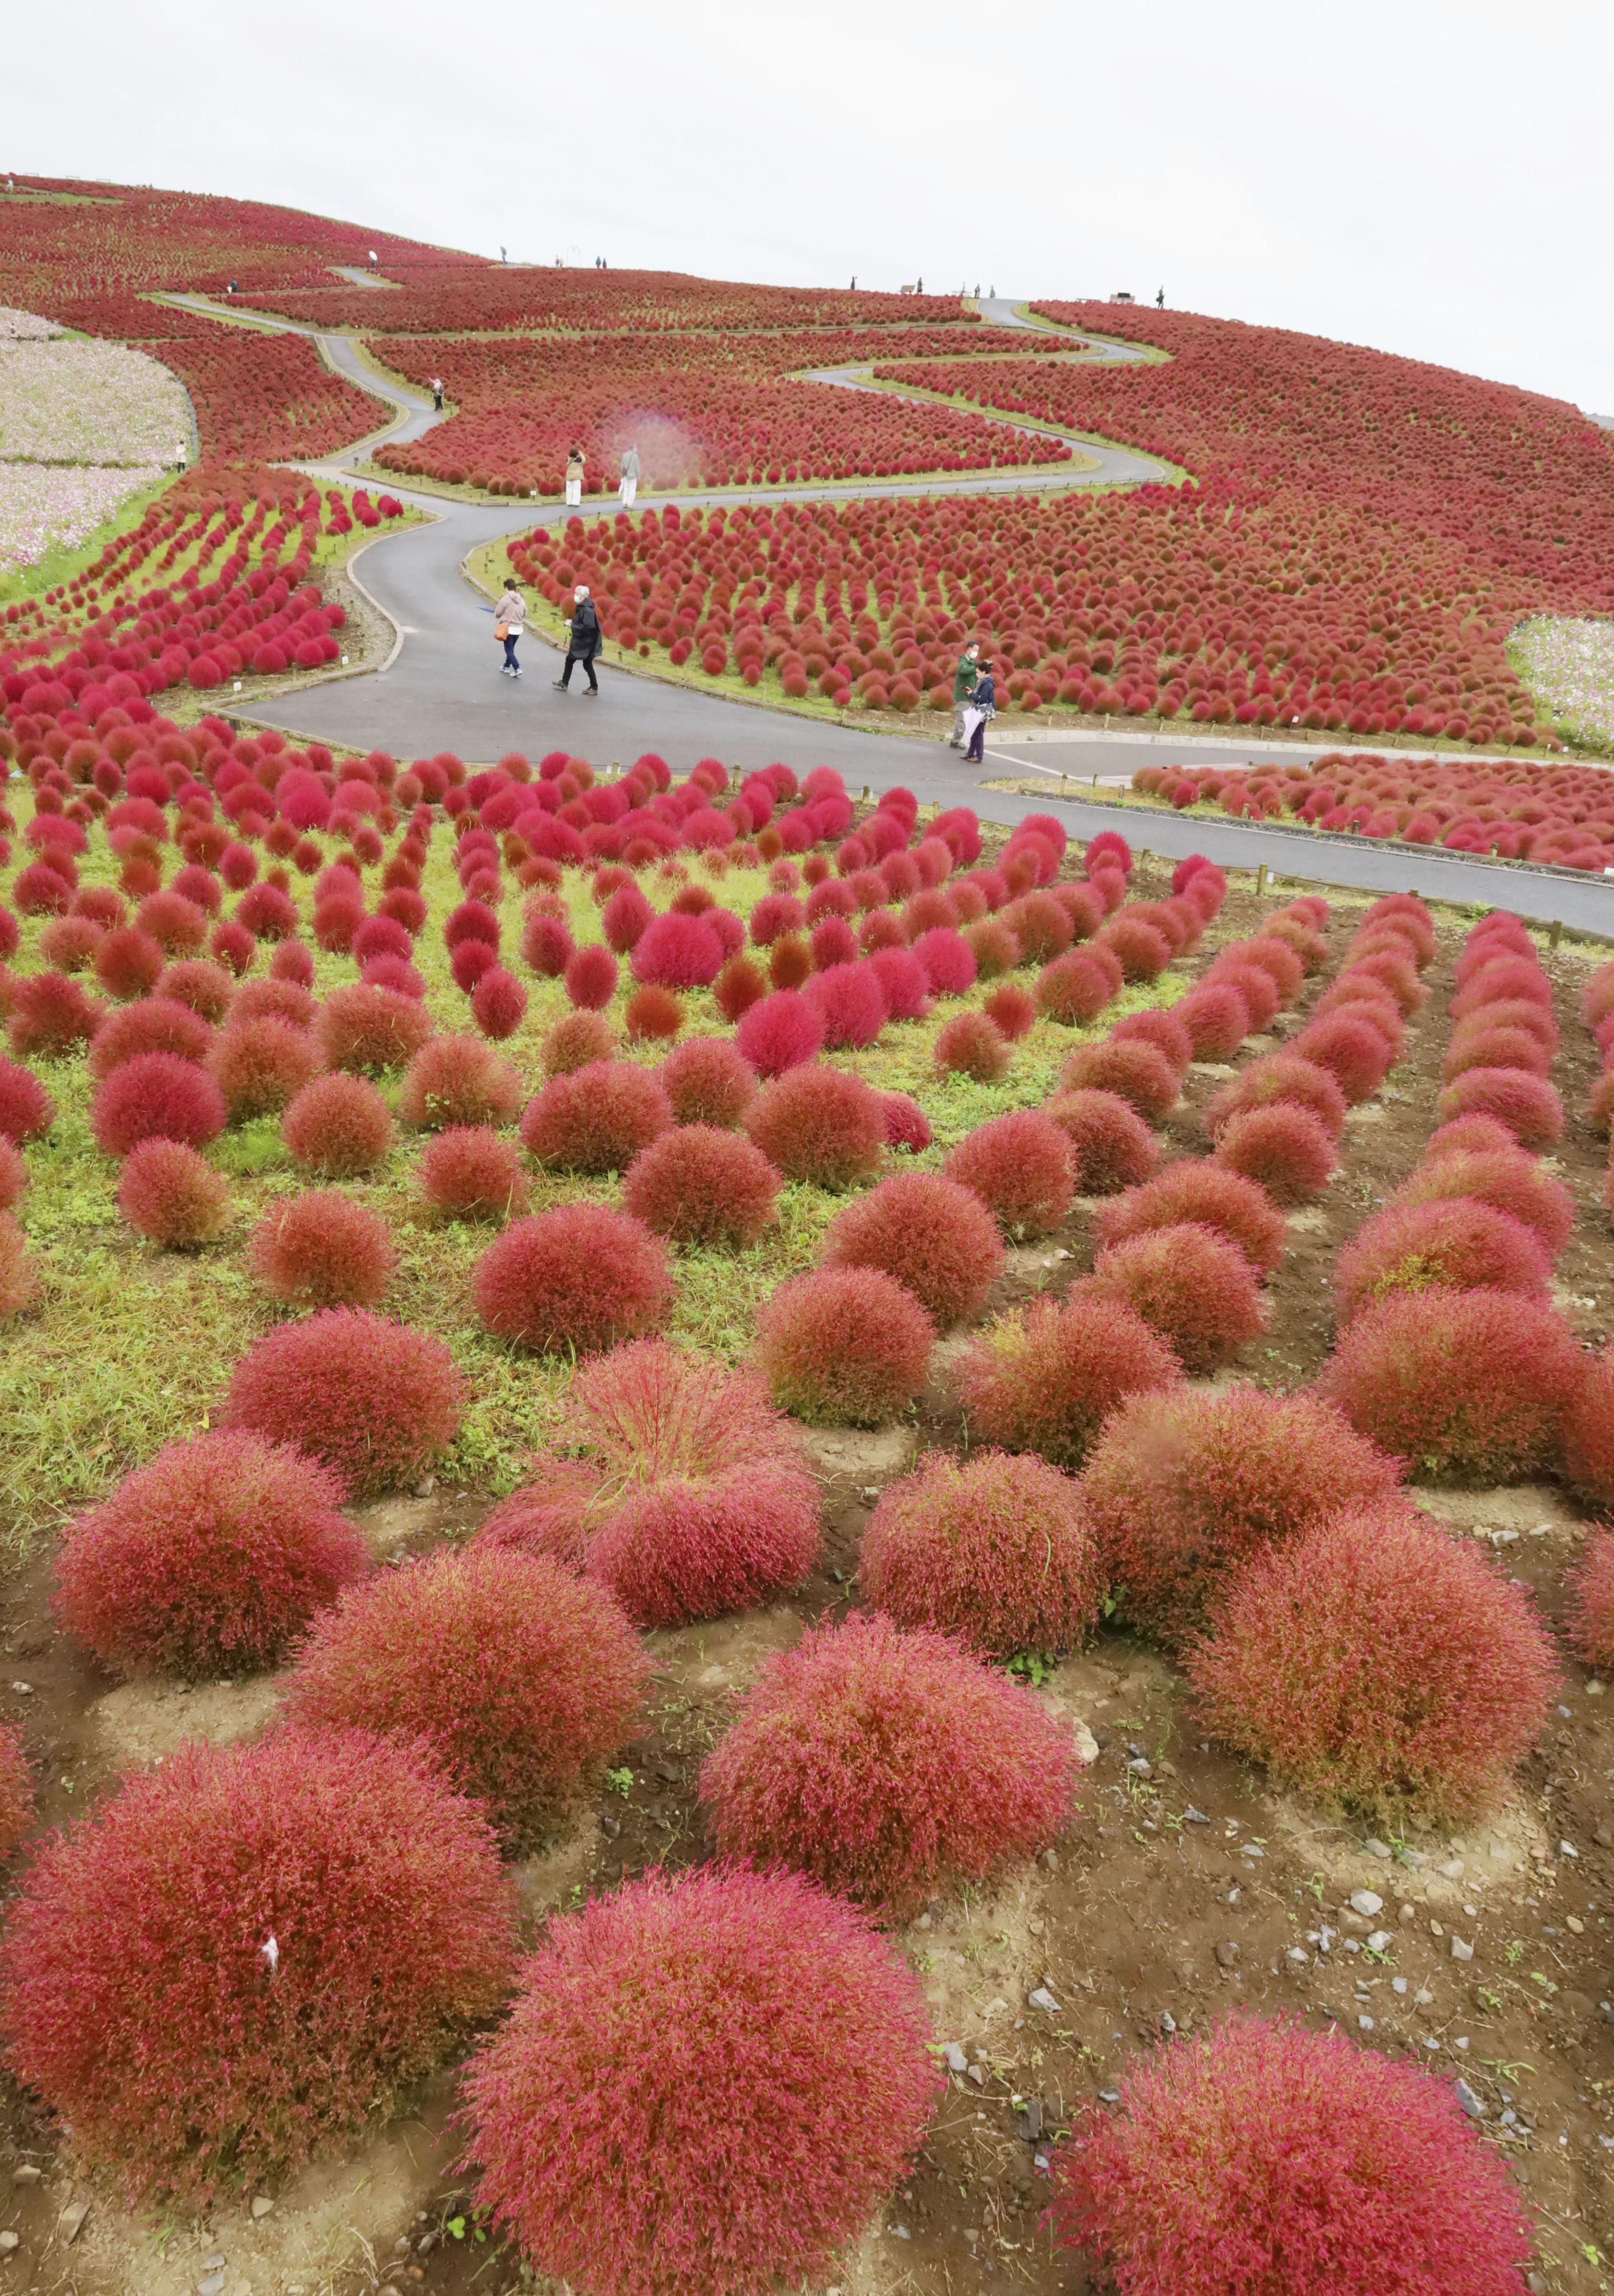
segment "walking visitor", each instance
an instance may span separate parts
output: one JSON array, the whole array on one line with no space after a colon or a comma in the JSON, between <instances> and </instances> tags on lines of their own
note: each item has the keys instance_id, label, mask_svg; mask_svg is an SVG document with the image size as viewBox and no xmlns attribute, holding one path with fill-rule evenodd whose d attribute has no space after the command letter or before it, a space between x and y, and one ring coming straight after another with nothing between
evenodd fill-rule
<instances>
[{"instance_id":1,"label":"walking visitor","mask_svg":"<svg viewBox=\"0 0 1614 2296\"><path fill-rule=\"evenodd\" d=\"M581 450L575 446L569 452L565 473L565 502L568 506L574 507L580 505L586 459Z\"/></svg>"},{"instance_id":2,"label":"walking visitor","mask_svg":"<svg viewBox=\"0 0 1614 2296\"><path fill-rule=\"evenodd\" d=\"M620 457L619 500L625 508L631 508L634 504L642 472L641 459L635 444L629 444Z\"/></svg>"},{"instance_id":3,"label":"walking visitor","mask_svg":"<svg viewBox=\"0 0 1614 2296\"><path fill-rule=\"evenodd\" d=\"M527 609L522 596L512 583L507 583L495 610L495 636L503 644L504 654L502 674L519 679L520 670L516 653L517 644L523 632Z\"/></svg>"},{"instance_id":4,"label":"walking visitor","mask_svg":"<svg viewBox=\"0 0 1614 2296\"><path fill-rule=\"evenodd\" d=\"M435 376L431 380L430 388L432 392L434 410L439 414L443 411L444 400L444 385L441 378Z\"/></svg>"},{"instance_id":5,"label":"walking visitor","mask_svg":"<svg viewBox=\"0 0 1614 2296\"><path fill-rule=\"evenodd\" d=\"M974 692L979 673L978 668L979 648L978 642L971 642L961 655L956 666L954 687L954 723L949 746L955 750L963 749L967 736L964 719L965 710Z\"/></svg>"},{"instance_id":6,"label":"walking visitor","mask_svg":"<svg viewBox=\"0 0 1614 2296\"><path fill-rule=\"evenodd\" d=\"M553 682L556 690L568 691L574 663L581 663L586 674L590 698L597 698L599 689L594 669L594 659L601 648L602 636L598 617L586 586L578 585L574 594L574 611L568 627L568 646L561 676Z\"/></svg>"},{"instance_id":7,"label":"walking visitor","mask_svg":"<svg viewBox=\"0 0 1614 2296\"><path fill-rule=\"evenodd\" d=\"M967 761L979 764L984 762L984 738L987 725L995 715L995 681L989 665L979 676L970 701L963 713L964 724L968 733Z\"/></svg>"}]
</instances>

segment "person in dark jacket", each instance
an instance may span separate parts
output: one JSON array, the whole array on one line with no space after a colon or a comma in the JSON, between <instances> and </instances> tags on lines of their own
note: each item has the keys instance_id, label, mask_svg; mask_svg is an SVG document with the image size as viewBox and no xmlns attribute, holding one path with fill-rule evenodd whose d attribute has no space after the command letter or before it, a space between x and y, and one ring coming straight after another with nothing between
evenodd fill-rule
<instances>
[{"instance_id":1,"label":"person in dark jacket","mask_svg":"<svg viewBox=\"0 0 1614 2296\"><path fill-rule=\"evenodd\" d=\"M597 698L599 690L594 665L602 642L598 617L586 586L578 585L574 594L574 611L569 627L568 648L561 676L553 684L558 690L568 691L574 663L581 663L586 674L590 698Z\"/></svg>"},{"instance_id":2,"label":"person in dark jacket","mask_svg":"<svg viewBox=\"0 0 1614 2296\"><path fill-rule=\"evenodd\" d=\"M995 714L995 679L988 665L981 671L966 708L966 718L971 724L966 756L968 761L984 763L984 739L987 724Z\"/></svg>"}]
</instances>

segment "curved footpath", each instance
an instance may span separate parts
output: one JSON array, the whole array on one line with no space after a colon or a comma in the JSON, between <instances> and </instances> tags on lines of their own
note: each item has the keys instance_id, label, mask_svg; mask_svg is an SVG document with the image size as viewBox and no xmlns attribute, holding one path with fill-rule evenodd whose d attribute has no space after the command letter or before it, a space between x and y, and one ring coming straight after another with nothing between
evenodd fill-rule
<instances>
[{"instance_id":1,"label":"curved footpath","mask_svg":"<svg viewBox=\"0 0 1614 2296\"><path fill-rule=\"evenodd\" d=\"M525 641L526 675L519 684L499 676L488 602L463 570L480 545L569 515L553 499L494 507L422 494L389 480L389 489L431 515L431 523L376 539L349 561L350 576L399 631L392 659L380 670L307 685L242 716L298 736L411 756L446 749L477 763L565 746L602 765L655 750L680 772L709 755L745 771L778 759L799 772L828 762L856 789L907 785L923 803L971 804L983 817L1007 825L1036 810L1051 811L1084 841L1103 828L1118 828L1134 845L1176 859L1197 849L1220 864L1369 890L1408 890L1457 905L1505 905L1538 922L1614 934L1614 886L1608 880L1275 826L1182 816L1059 795L1060 775L1127 780L1139 761L1137 735L1000 731L988 758L992 778L1049 776L1049 791L1027 798L987 789L944 742L858 731L602 665L600 700L552 690L553 650L532 635ZM1135 484L1161 473L1158 462L1130 450L1058 433L1099 467L1077 472L1047 466L982 479L775 488L640 498L639 508L847 499ZM373 372L350 339L285 324L283 331L310 333L334 370L396 409L394 423L360 443L363 450L420 437L439 420L426 396ZM1200 762L1248 763L1256 753L1305 757L1304 745L1162 736L1151 742ZM982 317L994 324L1058 332L1003 299L981 299ZM1141 362L1141 348L1076 338L1107 362ZM308 469L352 485L353 449ZM861 367L817 370L808 379L862 390ZM617 501L610 495L585 505L582 516L614 515ZM173 298L211 312L203 299Z\"/></svg>"}]
</instances>

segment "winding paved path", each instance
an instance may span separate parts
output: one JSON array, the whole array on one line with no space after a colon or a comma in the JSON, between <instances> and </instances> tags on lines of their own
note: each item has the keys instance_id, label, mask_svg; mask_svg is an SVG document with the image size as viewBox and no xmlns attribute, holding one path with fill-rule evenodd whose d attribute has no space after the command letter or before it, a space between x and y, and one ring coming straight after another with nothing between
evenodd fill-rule
<instances>
[{"instance_id":1,"label":"winding paved path","mask_svg":"<svg viewBox=\"0 0 1614 2296\"><path fill-rule=\"evenodd\" d=\"M499 676L488 602L463 570L469 555L486 542L569 515L556 502L487 506L414 492L389 481L389 490L431 514L433 522L376 539L349 562L353 577L401 634L394 659L381 670L309 685L244 715L300 737L414 756L445 749L479 763L516 749L532 757L564 745L603 763L655 750L680 772L709 755L744 770L778 759L800 771L829 762L856 788L906 784L924 803L971 804L983 817L1008 824L1037 809L1053 812L1081 840L1114 826L1136 845L1174 858L1198 850L1224 865L1372 890L1410 889L1452 903L1504 904L1537 921L1614 934L1614 885L1577 873L1531 869L1282 827L1177 816L1058 794L1061 775L1125 781L1151 750L1124 735L999 733L987 762L991 778L1049 776L1049 791L1025 798L987 789L944 742L856 730L703 693L675 681L603 668L600 700L552 690L553 652L533 636L525 640L527 674L519 685ZM1160 464L1130 450L1059 433L1100 467L1077 472L1050 465L983 479L776 488L640 499L640 507L832 499L1135 483L1160 474ZM395 409L395 422L361 443L364 449L419 437L438 421L428 397L370 368L351 338L278 323L284 331L311 334L334 369ZM1158 742L1199 762L1244 762L1279 745L1188 736ZM981 299L982 317L999 325L1056 332L1004 299ZM1142 361L1141 348L1075 338L1107 361ZM810 379L855 390L865 367L816 370ZM353 483L352 449L310 470ZM614 496L585 505L584 516L614 515ZM203 299L174 298L216 312Z\"/></svg>"}]
</instances>

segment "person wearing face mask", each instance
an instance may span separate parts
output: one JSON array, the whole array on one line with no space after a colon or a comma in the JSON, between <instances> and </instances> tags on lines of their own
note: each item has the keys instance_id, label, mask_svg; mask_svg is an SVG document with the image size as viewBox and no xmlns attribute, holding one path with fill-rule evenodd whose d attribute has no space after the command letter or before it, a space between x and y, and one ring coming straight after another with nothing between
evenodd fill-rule
<instances>
[{"instance_id":1,"label":"person wearing face mask","mask_svg":"<svg viewBox=\"0 0 1614 2296\"><path fill-rule=\"evenodd\" d=\"M553 684L558 690L568 691L574 664L580 662L587 676L589 698L597 698L599 690L594 662L602 644L602 635L597 613L586 586L578 585L574 594L574 611L568 627L568 646L561 676Z\"/></svg>"}]
</instances>

